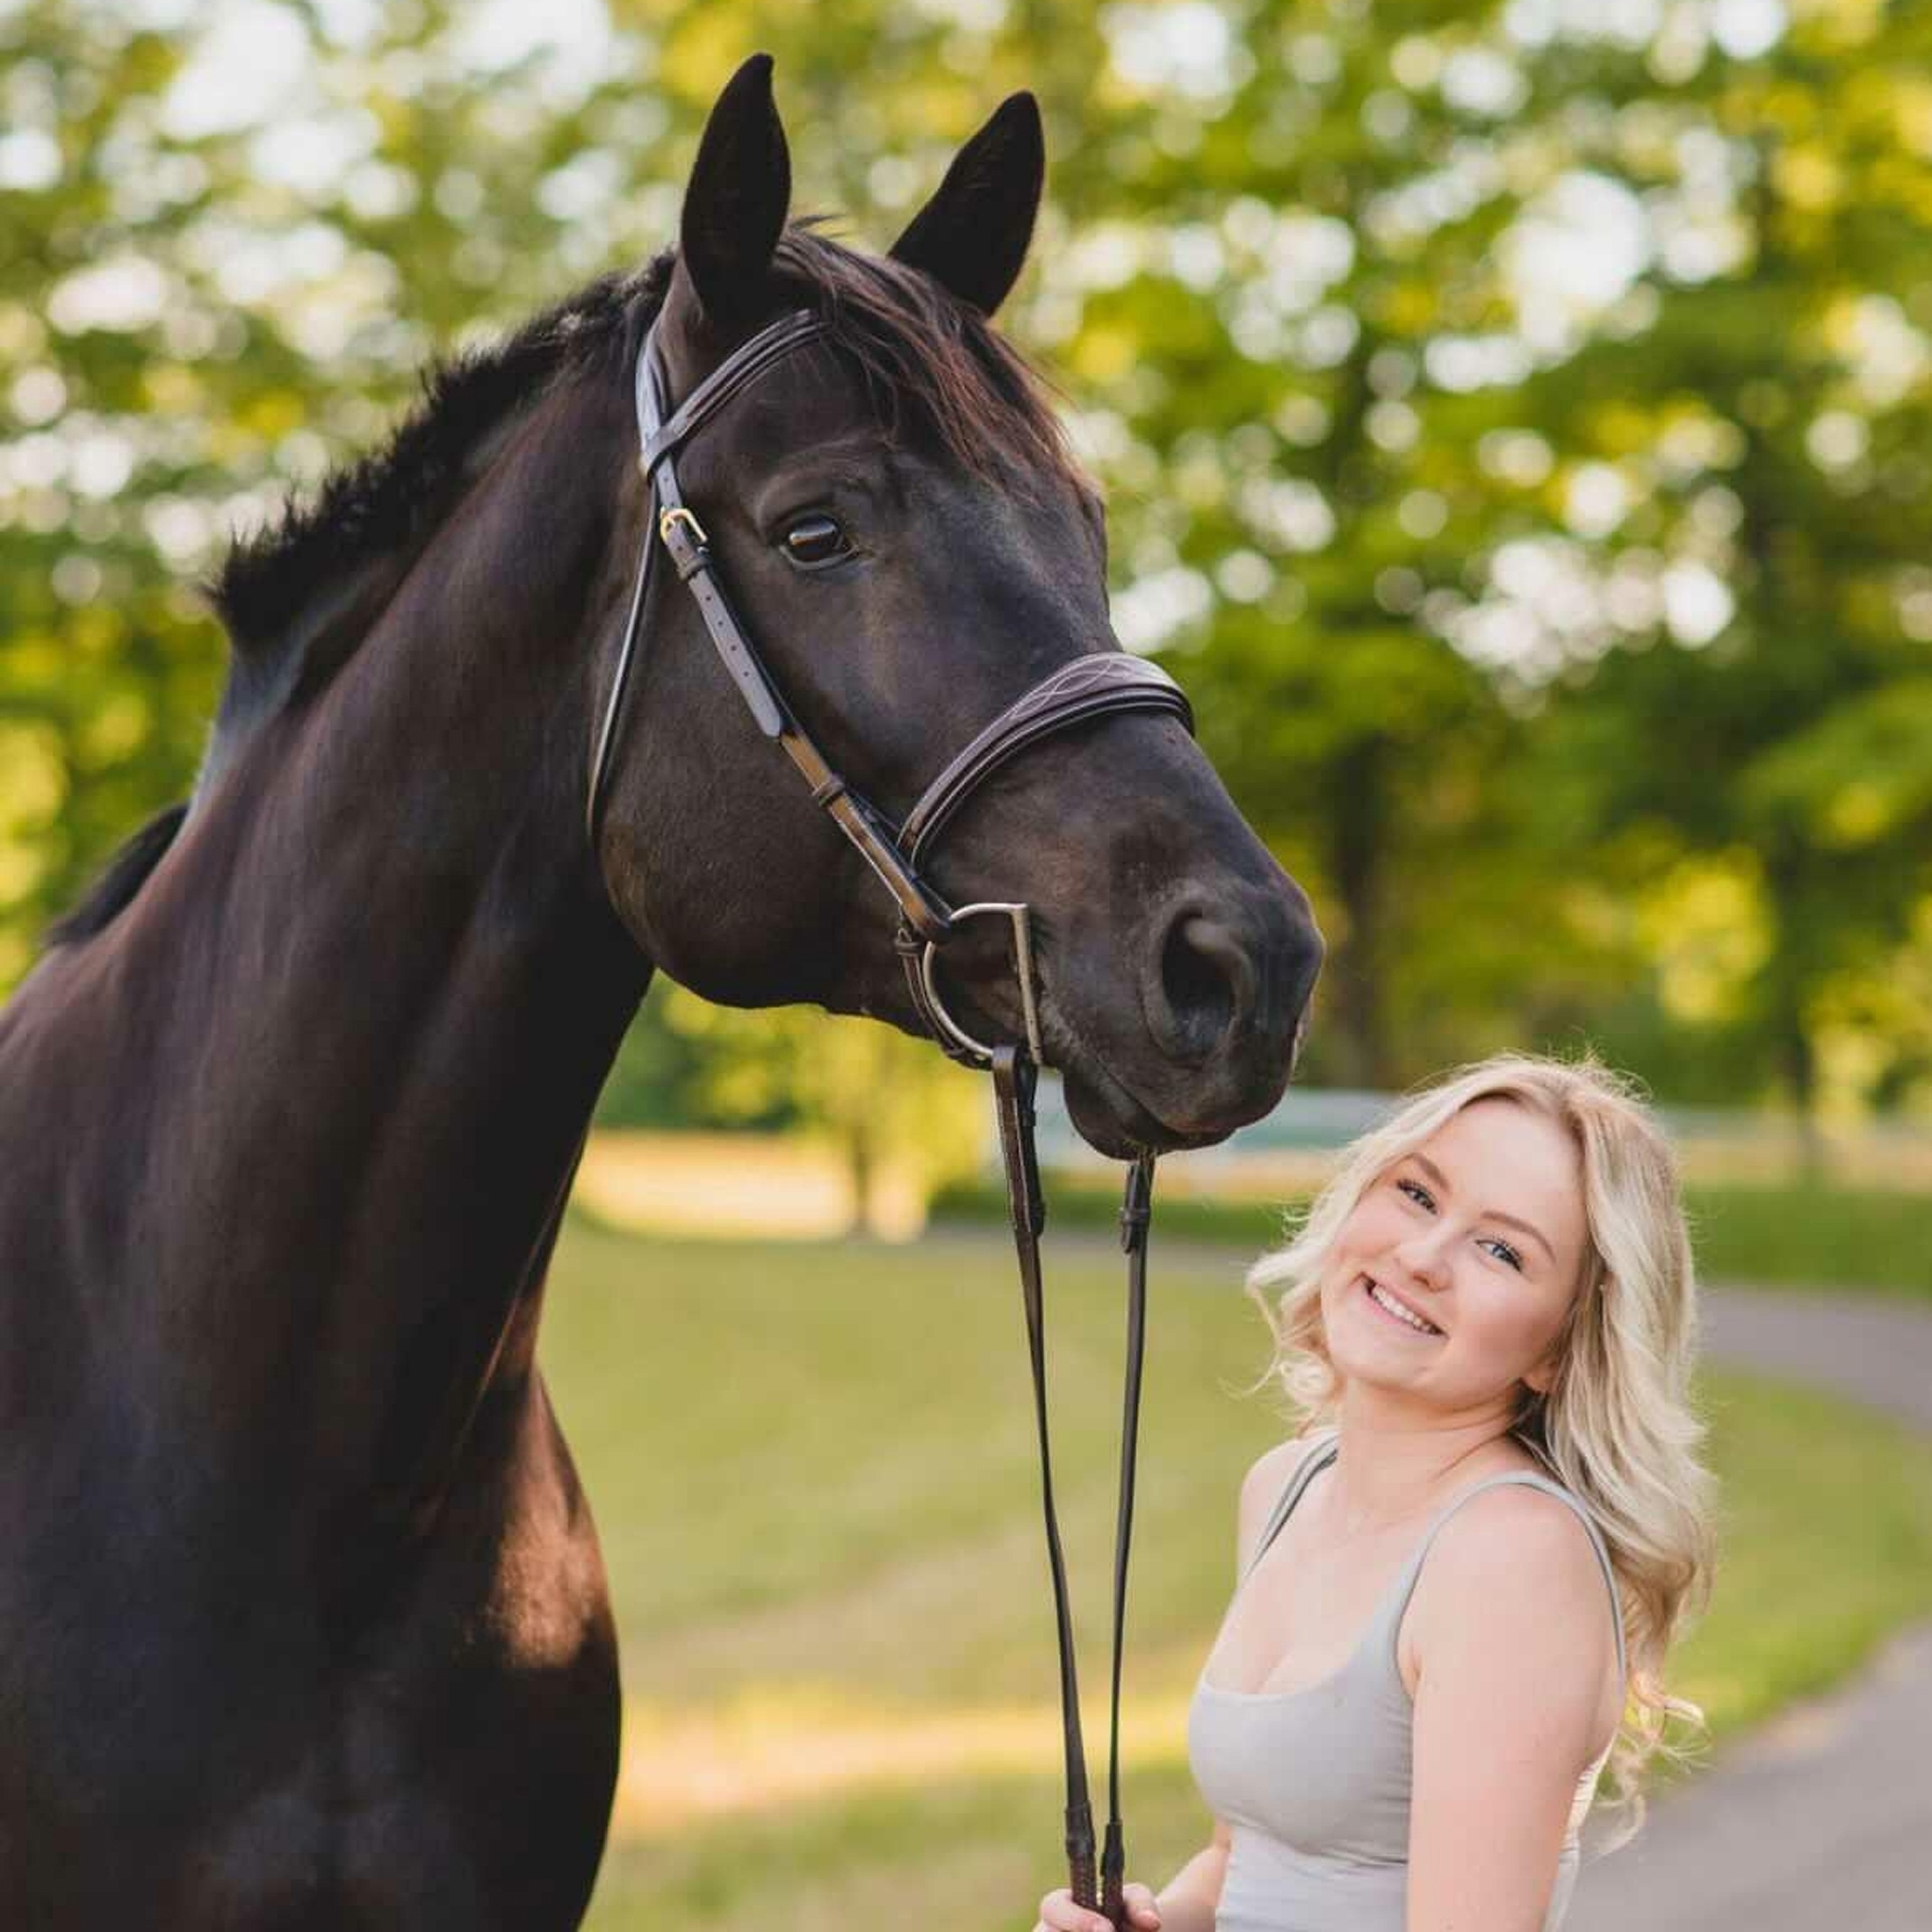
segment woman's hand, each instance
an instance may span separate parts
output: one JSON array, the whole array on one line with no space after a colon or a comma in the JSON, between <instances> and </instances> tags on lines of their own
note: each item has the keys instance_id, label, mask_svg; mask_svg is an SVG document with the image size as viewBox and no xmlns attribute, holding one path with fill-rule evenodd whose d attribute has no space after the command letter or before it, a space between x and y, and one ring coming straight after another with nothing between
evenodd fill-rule
<instances>
[{"instance_id":1,"label":"woman's hand","mask_svg":"<svg viewBox=\"0 0 1932 1932\"><path fill-rule=\"evenodd\" d=\"M1114 1932L1108 1920L1099 1913L1075 1904L1069 1888L1061 1888L1046 1894L1040 1905L1040 1921L1034 1932ZM1123 1899L1130 1925L1151 1932L1161 1924L1161 1914L1153 1892L1144 1885L1128 1883L1123 1885Z\"/></svg>"}]
</instances>

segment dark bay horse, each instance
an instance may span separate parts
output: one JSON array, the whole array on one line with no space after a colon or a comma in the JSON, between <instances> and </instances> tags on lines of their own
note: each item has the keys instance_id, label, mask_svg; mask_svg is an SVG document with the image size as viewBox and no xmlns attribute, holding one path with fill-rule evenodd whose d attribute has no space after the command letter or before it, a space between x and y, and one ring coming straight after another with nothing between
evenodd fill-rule
<instances>
[{"instance_id":1,"label":"dark bay horse","mask_svg":"<svg viewBox=\"0 0 1932 1932\"><path fill-rule=\"evenodd\" d=\"M1111 651L1100 515L1027 369L988 326L1027 252L1042 178L1037 112L1016 96L969 145L889 258L863 257L788 220L787 154L762 59L743 68L714 108L688 189L678 246L637 275L598 283L439 379L391 445L230 557L213 590L232 643L232 674L192 797L136 836L0 1015L0 1924L42 1932L455 1928L552 1932L580 1921L602 1849L616 1772L618 1707L613 1627L591 1518L533 1359L551 1240L598 1089L652 970L733 1005L811 1002L917 1028L877 883L752 724L673 573L658 573L599 836L584 833L585 787L647 523L630 393L641 333L655 322L678 396L785 306L814 311L825 334L725 410L680 460L741 610L813 737L892 814L991 716L1060 663ZM1287 1079L1322 947L1303 896L1250 833L1177 717L1114 715L1017 756L961 812L939 871L948 894L1027 899L1036 910L1044 1040L1084 1134L1107 1152L1208 1143L1272 1107ZM948 996L981 1035L1013 1039L1020 1016L997 931L948 954Z\"/></svg>"}]
</instances>

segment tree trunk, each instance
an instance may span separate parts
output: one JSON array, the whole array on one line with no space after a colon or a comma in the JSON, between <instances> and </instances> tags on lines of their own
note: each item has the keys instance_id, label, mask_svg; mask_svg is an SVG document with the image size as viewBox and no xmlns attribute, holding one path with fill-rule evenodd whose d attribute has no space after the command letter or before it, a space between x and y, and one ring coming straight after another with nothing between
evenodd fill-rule
<instances>
[{"instance_id":1,"label":"tree trunk","mask_svg":"<svg viewBox=\"0 0 1932 1932\"><path fill-rule=\"evenodd\" d=\"M861 1234L871 1229L873 1197L876 1170L876 1150L870 1123L861 1114L847 1120L844 1135L852 1204L847 1227L848 1234Z\"/></svg>"},{"instance_id":2,"label":"tree trunk","mask_svg":"<svg viewBox=\"0 0 1932 1932\"><path fill-rule=\"evenodd\" d=\"M1333 990L1332 1017L1340 1034L1337 1073L1345 1085L1383 1091L1399 1084L1386 1037L1384 944L1388 801L1384 776L1390 748L1385 741L1373 739L1357 743L1339 761L1335 773L1335 797L1344 803L1333 818L1329 870L1345 915L1345 930L1326 976Z\"/></svg>"},{"instance_id":3,"label":"tree trunk","mask_svg":"<svg viewBox=\"0 0 1932 1932\"><path fill-rule=\"evenodd\" d=\"M1773 910L1773 955L1766 968L1770 1027L1779 1077L1792 1107L1797 1133L1797 1157L1799 1179L1814 1184L1825 1178L1825 1153L1816 1114L1817 1071L1815 1047L1810 1037L1806 1010L1813 980L1806 958L1805 850L1799 834L1787 833L1772 843L1766 857L1765 879Z\"/></svg>"}]
</instances>

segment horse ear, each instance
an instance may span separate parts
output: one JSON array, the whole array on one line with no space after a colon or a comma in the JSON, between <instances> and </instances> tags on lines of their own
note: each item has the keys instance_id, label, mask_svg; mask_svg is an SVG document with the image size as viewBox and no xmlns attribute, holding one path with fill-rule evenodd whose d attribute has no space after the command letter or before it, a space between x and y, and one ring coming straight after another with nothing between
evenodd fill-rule
<instances>
[{"instance_id":1,"label":"horse ear","mask_svg":"<svg viewBox=\"0 0 1932 1932\"><path fill-rule=\"evenodd\" d=\"M989 317L998 310L1017 278L1030 242L1045 175L1043 140L1038 103L1029 91L1010 96L956 155L940 187L893 246L891 257L930 274L963 301Z\"/></svg>"},{"instance_id":2,"label":"horse ear","mask_svg":"<svg viewBox=\"0 0 1932 1932\"><path fill-rule=\"evenodd\" d=\"M790 194L789 152L771 91L772 57L761 53L746 59L726 84L709 116L686 192L681 216L680 254L707 321L727 333L753 318L761 306L773 254L786 220Z\"/></svg>"}]
</instances>

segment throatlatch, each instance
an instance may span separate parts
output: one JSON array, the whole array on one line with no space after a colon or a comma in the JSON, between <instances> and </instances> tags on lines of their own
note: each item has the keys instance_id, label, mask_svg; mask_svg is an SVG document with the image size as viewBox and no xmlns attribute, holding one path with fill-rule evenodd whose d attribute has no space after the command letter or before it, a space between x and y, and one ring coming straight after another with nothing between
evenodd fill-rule
<instances>
[{"instance_id":1,"label":"throatlatch","mask_svg":"<svg viewBox=\"0 0 1932 1932\"><path fill-rule=\"evenodd\" d=\"M990 773L1038 740L1094 718L1125 710L1166 711L1193 729L1189 701L1164 670L1117 651L1071 659L992 719L941 769L898 828L834 770L786 705L727 598L704 528L681 493L674 455L710 419L793 351L822 340L822 323L803 310L781 317L744 344L672 411L653 327L639 351L634 386L642 468L651 488L651 523L631 594L616 672L591 765L585 825L594 855L659 544L694 598L711 640L760 731L786 752L826 811L893 898L900 913L895 940L915 1012L948 1056L991 1071L1034 1381L1045 1526L1057 1626L1066 1764L1066 1848L1074 1900L1124 1929L1124 1856L1119 1791L1119 1704L1144 1336L1146 1259L1155 1155L1143 1150L1129 1166L1120 1226L1128 1264L1128 1337L1114 1576L1109 1755L1109 1815L1096 1885L1095 1850L1063 1559L1053 1497L1046 1394L1043 1294L1038 1241L1046 1220L1035 1149L1034 1088L1046 1056L1029 912L1025 903L984 901L953 908L919 876L919 861ZM947 1008L936 977L940 950L976 917L1007 920L1025 1042L990 1045L968 1032Z\"/></svg>"}]
</instances>

